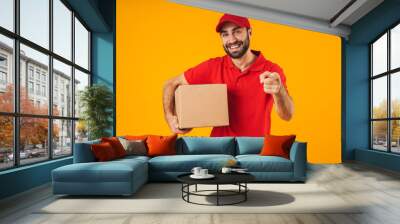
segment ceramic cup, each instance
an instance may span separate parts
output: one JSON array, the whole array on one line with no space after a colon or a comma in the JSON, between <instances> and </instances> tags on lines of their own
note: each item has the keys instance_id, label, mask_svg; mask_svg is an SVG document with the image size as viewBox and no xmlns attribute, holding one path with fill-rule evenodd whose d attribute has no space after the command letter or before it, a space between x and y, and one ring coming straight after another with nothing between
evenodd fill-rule
<instances>
[{"instance_id":1,"label":"ceramic cup","mask_svg":"<svg viewBox=\"0 0 400 224\"><path fill-rule=\"evenodd\" d=\"M199 176L200 175L201 175L200 171L202 170L202 167L196 167L192 168L191 172L195 175Z\"/></svg>"},{"instance_id":2,"label":"ceramic cup","mask_svg":"<svg viewBox=\"0 0 400 224\"><path fill-rule=\"evenodd\" d=\"M207 176L208 174L208 169L201 169L200 172L200 176Z\"/></svg>"}]
</instances>

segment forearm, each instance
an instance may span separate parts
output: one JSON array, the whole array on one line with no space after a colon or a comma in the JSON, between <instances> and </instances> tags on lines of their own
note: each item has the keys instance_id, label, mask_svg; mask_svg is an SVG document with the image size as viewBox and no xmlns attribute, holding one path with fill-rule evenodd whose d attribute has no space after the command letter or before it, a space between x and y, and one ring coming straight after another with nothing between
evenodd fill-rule
<instances>
[{"instance_id":1,"label":"forearm","mask_svg":"<svg viewBox=\"0 0 400 224\"><path fill-rule=\"evenodd\" d=\"M174 82L169 81L164 85L163 94L163 102L164 114L165 118L167 118L175 115L174 100L174 93L177 86Z\"/></svg>"},{"instance_id":2,"label":"forearm","mask_svg":"<svg viewBox=\"0 0 400 224\"><path fill-rule=\"evenodd\" d=\"M274 103L275 103L276 110L280 118L284 120L288 121L292 118L294 111L294 104L291 98L284 87L282 87L280 91L276 94L273 94Z\"/></svg>"}]
</instances>

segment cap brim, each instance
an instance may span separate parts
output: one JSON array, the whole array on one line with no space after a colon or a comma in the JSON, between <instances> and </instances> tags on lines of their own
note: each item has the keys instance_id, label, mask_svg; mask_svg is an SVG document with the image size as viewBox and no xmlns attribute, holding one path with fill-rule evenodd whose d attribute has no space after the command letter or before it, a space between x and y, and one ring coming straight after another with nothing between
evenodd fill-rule
<instances>
[{"instance_id":1,"label":"cap brim","mask_svg":"<svg viewBox=\"0 0 400 224\"><path fill-rule=\"evenodd\" d=\"M221 30L224 25L229 22L241 27L245 27L243 25L239 24L235 21L225 20L226 21L222 21L217 25L216 30L216 32L220 33Z\"/></svg>"}]
</instances>

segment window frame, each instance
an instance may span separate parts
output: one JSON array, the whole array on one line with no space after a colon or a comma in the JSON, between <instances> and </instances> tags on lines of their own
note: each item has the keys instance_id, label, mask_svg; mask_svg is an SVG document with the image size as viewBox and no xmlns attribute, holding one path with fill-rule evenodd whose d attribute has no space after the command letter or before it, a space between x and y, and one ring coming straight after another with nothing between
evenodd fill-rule
<instances>
[{"instance_id":1,"label":"window frame","mask_svg":"<svg viewBox=\"0 0 400 224\"><path fill-rule=\"evenodd\" d=\"M391 83L392 76L399 72L400 72L400 67L395 68L391 70L391 60L392 62L391 53L391 32L393 28L400 25L400 21L397 21L388 28L369 43L368 42L369 52L369 108L369 150L384 152L398 155L400 152L392 152L392 139L391 133L392 129L391 125L392 121L400 120L400 117L392 117L392 105L391 92L392 88ZM387 103L386 107L387 113L385 118L373 118L373 82L374 80L382 77L386 77L387 95ZM374 75L373 72L373 44L378 40L386 34L387 36L387 64L386 71L382 73ZM373 139L373 125L372 125L374 121L386 121L387 130L386 131L387 138L386 139L386 151L381 150L374 148Z\"/></svg>"},{"instance_id":2,"label":"window frame","mask_svg":"<svg viewBox=\"0 0 400 224\"><path fill-rule=\"evenodd\" d=\"M79 15L65 0L58 0L71 11L71 16L70 20L71 24L71 59L67 59L53 51L53 20L53 0L48 0L49 4L49 47L48 49L27 39L20 35L20 0L13 0L14 19L14 30L12 31L0 26L0 35L13 39L13 54L12 73L14 80L14 91L13 96L14 108L13 112L4 112L0 111L0 116L11 116L13 120L13 151L14 157L13 166L10 167L0 168L0 172L40 163L52 160L56 160L68 157L73 156L75 139L75 127L76 123L80 118L75 116L75 108L73 107L70 116L59 116L53 115L53 58L67 65L71 66L71 91L72 95L71 104L74 105L75 101L75 91L74 87L75 77L75 69L87 74L89 78L88 86L92 86L92 77L91 44L92 31ZM49 60L48 67L48 82L45 93L48 97L48 111L46 115L21 113L20 108L20 43L48 56ZM47 158L36 162L21 164L20 157L20 119L25 117L30 118L43 118L47 119L48 125L47 147L48 153ZM53 143L53 122L57 120L62 120L71 121L71 153L67 155L57 156L52 155L54 151ZM75 63L75 18L81 23L88 32L88 70ZM35 86L36 80L36 68L33 72L33 81ZM31 74L27 73L26 76L28 83ZM39 76L39 83L41 83L41 76Z\"/></svg>"}]
</instances>

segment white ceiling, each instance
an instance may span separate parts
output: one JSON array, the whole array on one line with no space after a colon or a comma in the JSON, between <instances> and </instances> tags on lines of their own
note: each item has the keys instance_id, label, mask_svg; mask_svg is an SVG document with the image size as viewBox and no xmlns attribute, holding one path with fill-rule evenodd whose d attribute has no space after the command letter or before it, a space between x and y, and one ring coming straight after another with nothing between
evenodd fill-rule
<instances>
[{"instance_id":1,"label":"white ceiling","mask_svg":"<svg viewBox=\"0 0 400 224\"><path fill-rule=\"evenodd\" d=\"M170 1L181 4L193 6L225 13L229 13L244 16L255 19L292 26L304 29L342 36L347 38L351 31L351 25L378 5L384 0L170 0Z\"/></svg>"},{"instance_id":2,"label":"white ceiling","mask_svg":"<svg viewBox=\"0 0 400 224\"><path fill-rule=\"evenodd\" d=\"M230 2L240 3L262 8L273 9L279 11L286 12L303 16L306 16L320 19L329 20L338 12L350 2L350 0L231 0Z\"/></svg>"}]
</instances>

